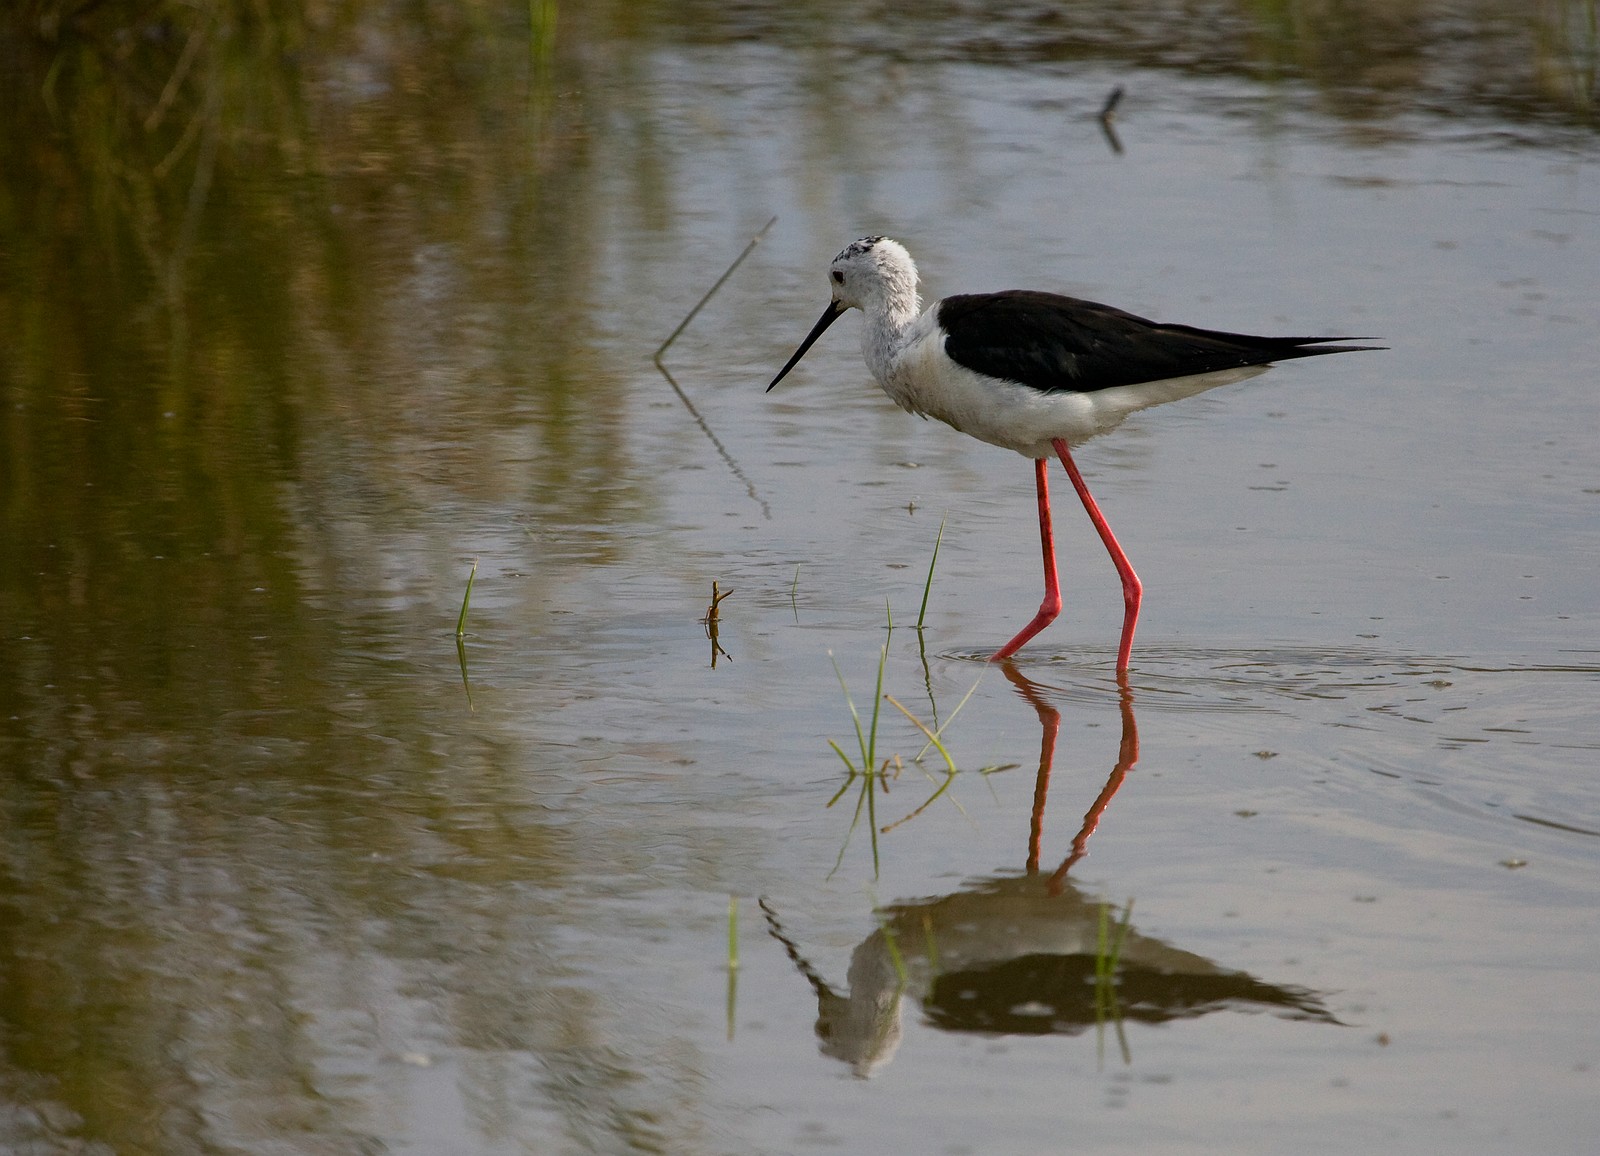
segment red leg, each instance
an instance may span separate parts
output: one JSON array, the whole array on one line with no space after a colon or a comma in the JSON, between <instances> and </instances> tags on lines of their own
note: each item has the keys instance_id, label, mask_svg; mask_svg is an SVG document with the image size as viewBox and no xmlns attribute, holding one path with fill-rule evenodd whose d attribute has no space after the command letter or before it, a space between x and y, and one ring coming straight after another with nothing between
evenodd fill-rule
<instances>
[{"instance_id":1,"label":"red leg","mask_svg":"<svg viewBox=\"0 0 1600 1156\"><path fill-rule=\"evenodd\" d=\"M1029 640L1048 625L1059 615L1062 605L1055 558L1049 502L1046 459L1035 459L1036 486L1045 578L1045 596L1037 613L1027 626L991 657L991 661L999 661L1010 657Z\"/></svg>"},{"instance_id":2,"label":"red leg","mask_svg":"<svg viewBox=\"0 0 1600 1156\"><path fill-rule=\"evenodd\" d=\"M1066 441L1062 439L1053 439L1052 443L1095 528L1106 547L1122 581L1125 605L1125 614L1118 654L1116 670L1120 673L1128 669L1134 632L1142 597L1142 585L1126 555L1117 541L1070 455Z\"/></svg>"}]
</instances>

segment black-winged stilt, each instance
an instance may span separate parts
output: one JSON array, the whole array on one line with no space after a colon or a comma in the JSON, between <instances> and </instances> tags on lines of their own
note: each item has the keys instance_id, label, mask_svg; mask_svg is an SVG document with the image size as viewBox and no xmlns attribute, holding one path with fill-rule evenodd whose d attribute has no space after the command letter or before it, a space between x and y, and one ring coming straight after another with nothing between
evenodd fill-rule
<instances>
[{"instance_id":1,"label":"black-winged stilt","mask_svg":"<svg viewBox=\"0 0 1600 1156\"><path fill-rule=\"evenodd\" d=\"M868 368L890 398L910 413L936 418L980 440L1015 451L1034 461L1046 592L1036 617L991 658L1007 659L1059 615L1061 604L1050 517L1046 466L1051 452L1058 456L1122 579L1125 609L1116 670L1127 670L1142 593L1141 583L1074 463L1068 447L1113 428L1134 411L1258 374L1274 361L1382 347L1326 345L1347 338L1263 337L1154 322L1100 303L1043 292L1023 290L946 297L921 312L917 269L907 250L895 240L872 235L852 242L830 264L832 300L810 333L767 388L774 388L844 311L858 307L866 316L861 345Z\"/></svg>"}]
</instances>

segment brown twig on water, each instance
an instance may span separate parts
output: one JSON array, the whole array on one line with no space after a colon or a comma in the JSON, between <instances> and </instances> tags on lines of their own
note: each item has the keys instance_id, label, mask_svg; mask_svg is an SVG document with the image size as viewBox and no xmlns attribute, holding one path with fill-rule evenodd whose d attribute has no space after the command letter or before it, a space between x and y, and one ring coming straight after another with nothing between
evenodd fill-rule
<instances>
[{"instance_id":1,"label":"brown twig on water","mask_svg":"<svg viewBox=\"0 0 1600 1156\"><path fill-rule=\"evenodd\" d=\"M730 596L734 590L719 591L718 583L714 580L712 584L712 600L705 615L700 621L705 627L707 637L712 645L712 667L715 668L718 656L733 659L719 643L718 633L720 621L719 610L721 601Z\"/></svg>"},{"instance_id":2,"label":"brown twig on water","mask_svg":"<svg viewBox=\"0 0 1600 1156\"><path fill-rule=\"evenodd\" d=\"M659 367L664 353L690 324L699 311L703 308L759 243L777 220L777 216L773 216L762 229L753 236L741 252L728 267L722 275L701 298L655 352L654 359Z\"/></svg>"},{"instance_id":3,"label":"brown twig on water","mask_svg":"<svg viewBox=\"0 0 1600 1156\"><path fill-rule=\"evenodd\" d=\"M704 306L759 243L778 219L775 215L751 239L722 275L688 313L653 355L654 364L733 474L743 483L750 498L757 503L766 519L771 520L770 507L760 495L755 486L710 427L686 393L667 369L663 361L663 355Z\"/></svg>"}]
</instances>

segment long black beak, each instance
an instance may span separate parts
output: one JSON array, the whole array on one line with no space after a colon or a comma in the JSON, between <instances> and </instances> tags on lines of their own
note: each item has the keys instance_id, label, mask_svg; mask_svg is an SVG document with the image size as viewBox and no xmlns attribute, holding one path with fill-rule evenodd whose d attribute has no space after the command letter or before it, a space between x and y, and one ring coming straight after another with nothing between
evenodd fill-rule
<instances>
[{"instance_id":1,"label":"long black beak","mask_svg":"<svg viewBox=\"0 0 1600 1156\"><path fill-rule=\"evenodd\" d=\"M846 311L847 307L836 301L832 301L797 350L779 372L767 388L768 392L783 379L835 320Z\"/></svg>"}]
</instances>

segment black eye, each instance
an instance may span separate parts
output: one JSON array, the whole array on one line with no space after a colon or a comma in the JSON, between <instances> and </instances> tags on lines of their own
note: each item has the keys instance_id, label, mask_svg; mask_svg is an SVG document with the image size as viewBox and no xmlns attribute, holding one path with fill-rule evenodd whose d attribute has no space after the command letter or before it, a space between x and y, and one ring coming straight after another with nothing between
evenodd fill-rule
<instances>
[{"instance_id":1,"label":"black eye","mask_svg":"<svg viewBox=\"0 0 1600 1156\"><path fill-rule=\"evenodd\" d=\"M843 272L838 270L831 271L831 277L836 284L843 284L845 279Z\"/></svg>"}]
</instances>

